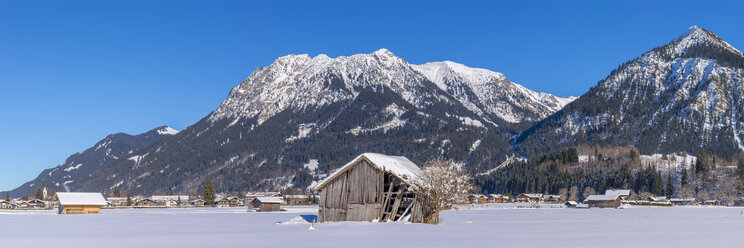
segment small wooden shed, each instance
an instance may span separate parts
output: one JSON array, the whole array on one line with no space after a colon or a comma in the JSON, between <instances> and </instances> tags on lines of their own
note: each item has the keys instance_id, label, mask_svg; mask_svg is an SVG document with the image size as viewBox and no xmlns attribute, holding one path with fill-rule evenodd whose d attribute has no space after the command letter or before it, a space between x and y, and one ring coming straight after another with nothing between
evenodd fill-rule
<instances>
[{"instance_id":1,"label":"small wooden shed","mask_svg":"<svg viewBox=\"0 0 744 248\"><path fill-rule=\"evenodd\" d=\"M621 204L622 196L620 195L589 195L584 201L584 203L588 204L589 208L619 208Z\"/></svg>"},{"instance_id":2,"label":"small wooden shed","mask_svg":"<svg viewBox=\"0 0 744 248\"><path fill-rule=\"evenodd\" d=\"M107 202L101 193L75 192L61 192L55 194L55 200L59 201L58 208L58 214L100 214L102 206L107 206Z\"/></svg>"},{"instance_id":3,"label":"small wooden shed","mask_svg":"<svg viewBox=\"0 0 744 248\"><path fill-rule=\"evenodd\" d=\"M280 207L282 202L282 199L277 197L256 197L251 203L252 207L257 210L261 212L265 212L280 211Z\"/></svg>"},{"instance_id":4,"label":"small wooden shed","mask_svg":"<svg viewBox=\"0 0 744 248\"><path fill-rule=\"evenodd\" d=\"M317 185L315 191L320 194L318 216L318 222L343 221L392 221L407 220L421 224L429 208L412 191L413 182L421 173L419 167L405 157L371 153L363 153L339 169Z\"/></svg>"}]
</instances>

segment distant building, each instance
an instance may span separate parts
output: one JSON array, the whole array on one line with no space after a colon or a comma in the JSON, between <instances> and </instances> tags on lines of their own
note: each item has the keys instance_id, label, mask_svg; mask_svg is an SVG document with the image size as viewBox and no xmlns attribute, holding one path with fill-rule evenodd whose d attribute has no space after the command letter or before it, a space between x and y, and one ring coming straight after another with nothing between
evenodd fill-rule
<instances>
[{"instance_id":1,"label":"distant building","mask_svg":"<svg viewBox=\"0 0 744 248\"><path fill-rule=\"evenodd\" d=\"M11 201L0 200L0 209L15 209L17 205Z\"/></svg>"},{"instance_id":2,"label":"distant building","mask_svg":"<svg viewBox=\"0 0 744 248\"><path fill-rule=\"evenodd\" d=\"M205 201L201 199L197 199L190 201L189 204L194 207L203 207L205 205Z\"/></svg>"},{"instance_id":3,"label":"distant building","mask_svg":"<svg viewBox=\"0 0 744 248\"><path fill-rule=\"evenodd\" d=\"M588 204L589 208L619 208L621 204L622 197L619 195L589 195L584 201L584 203Z\"/></svg>"},{"instance_id":4,"label":"distant building","mask_svg":"<svg viewBox=\"0 0 744 248\"><path fill-rule=\"evenodd\" d=\"M616 195L621 196L621 199L624 200L628 200L630 197L630 192L632 192L628 189L608 189L610 190L606 190L605 195Z\"/></svg>"},{"instance_id":5,"label":"distant building","mask_svg":"<svg viewBox=\"0 0 744 248\"><path fill-rule=\"evenodd\" d=\"M106 200L109 207L126 207L127 205L127 198L125 197L107 197Z\"/></svg>"},{"instance_id":6,"label":"distant building","mask_svg":"<svg viewBox=\"0 0 744 248\"><path fill-rule=\"evenodd\" d=\"M487 197L481 194L470 194L468 198L469 202L472 203L476 204L487 203L488 201Z\"/></svg>"},{"instance_id":7,"label":"distant building","mask_svg":"<svg viewBox=\"0 0 744 248\"><path fill-rule=\"evenodd\" d=\"M728 205L733 206L744 206L744 198L737 198L739 199L732 200L730 204Z\"/></svg>"},{"instance_id":8,"label":"distant building","mask_svg":"<svg viewBox=\"0 0 744 248\"><path fill-rule=\"evenodd\" d=\"M563 196L559 195L544 195L542 199L543 199L543 202L550 203L561 203L565 200Z\"/></svg>"},{"instance_id":9,"label":"distant building","mask_svg":"<svg viewBox=\"0 0 744 248\"><path fill-rule=\"evenodd\" d=\"M99 214L101 211L101 207L105 206L108 204L101 193L89 193L77 192L73 193L69 192L55 194L55 200L59 201L58 214Z\"/></svg>"},{"instance_id":10,"label":"distant building","mask_svg":"<svg viewBox=\"0 0 744 248\"><path fill-rule=\"evenodd\" d=\"M669 200L673 205L678 206L693 205L697 204L697 200L694 198L672 198Z\"/></svg>"},{"instance_id":11,"label":"distant building","mask_svg":"<svg viewBox=\"0 0 744 248\"><path fill-rule=\"evenodd\" d=\"M160 203L148 198L143 198L145 199L140 199L135 202L134 205L134 206L139 208L144 207L164 207L164 204Z\"/></svg>"},{"instance_id":12,"label":"distant building","mask_svg":"<svg viewBox=\"0 0 744 248\"><path fill-rule=\"evenodd\" d=\"M720 201L716 200L707 200L703 202L703 205L710 206L716 206L720 205Z\"/></svg>"},{"instance_id":13,"label":"distant building","mask_svg":"<svg viewBox=\"0 0 744 248\"><path fill-rule=\"evenodd\" d=\"M525 193L523 193L517 196L517 202L529 203L536 202L541 202L543 197L543 194Z\"/></svg>"},{"instance_id":14,"label":"distant building","mask_svg":"<svg viewBox=\"0 0 744 248\"><path fill-rule=\"evenodd\" d=\"M280 211L280 207L282 202L282 199L277 197L257 197L251 202L251 206L255 209L261 212L265 212Z\"/></svg>"},{"instance_id":15,"label":"distant building","mask_svg":"<svg viewBox=\"0 0 744 248\"><path fill-rule=\"evenodd\" d=\"M496 203L506 203L510 202L510 197L505 195L499 194L489 194L487 197L489 202Z\"/></svg>"},{"instance_id":16,"label":"distant building","mask_svg":"<svg viewBox=\"0 0 744 248\"><path fill-rule=\"evenodd\" d=\"M577 207L578 205L579 204L575 201L567 201L563 204L567 207Z\"/></svg>"},{"instance_id":17,"label":"distant building","mask_svg":"<svg viewBox=\"0 0 744 248\"><path fill-rule=\"evenodd\" d=\"M244 205L242 200L236 197L232 197L228 196L227 197L223 197L219 199L215 202L218 207L243 207Z\"/></svg>"},{"instance_id":18,"label":"distant building","mask_svg":"<svg viewBox=\"0 0 744 248\"><path fill-rule=\"evenodd\" d=\"M649 196L646 200L650 202L669 202L669 198L665 196Z\"/></svg>"},{"instance_id":19,"label":"distant building","mask_svg":"<svg viewBox=\"0 0 744 248\"><path fill-rule=\"evenodd\" d=\"M283 198L287 204L306 204L310 202L310 196L308 195L285 195Z\"/></svg>"}]
</instances>

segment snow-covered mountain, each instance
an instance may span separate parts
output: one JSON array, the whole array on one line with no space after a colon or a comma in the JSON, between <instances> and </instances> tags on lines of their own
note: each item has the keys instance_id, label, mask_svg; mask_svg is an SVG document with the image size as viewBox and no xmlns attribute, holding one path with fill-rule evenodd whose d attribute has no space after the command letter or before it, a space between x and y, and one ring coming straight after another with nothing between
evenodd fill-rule
<instances>
[{"instance_id":1,"label":"snow-covered mountain","mask_svg":"<svg viewBox=\"0 0 744 248\"><path fill-rule=\"evenodd\" d=\"M540 120L559 110L576 98L574 97L562 98L546 93L538 93L510 81L503 74L480 68L471 68L461 64L449 61L428 63L421 65L412 65L414 69L420 72L429 80L434 83L442 90L453 96L470 110L476 113L501 119L511 123L527 122Z\"/></svg>"},{"instance_id":2,"label":"snow-covered mountain","mask_svg":"<svg viewBox=\"0 0 744 248\"><path fill-rule=\"evenodd\" d=\"M147 193L156 190L184 192L198 189L208 179L212 179L220 190L273 189L290 185L302 187L310 184L312 180L303 165L314 159L319 161L318 171L325 172L334 169L363 152L376 152L405 156L420 163L432 157L441 156L465 162L468 170L481 171L501 162L512 152L507 140L534 122L552 113L571 100L531 91L510 81L501 74L448 62L412 65L384 48L373 53L331 58L327 56L290 55L279 58L267 67L257 69L230 92L227 97L215 111L171 139L165 139L129 155L96 172L87 180L71 183L71 187L83 190L109 189L115 186L130 191Z\"/></svg>"},{"instance_id":3,"label":"snow-covered mountain","mask_svg":"<svg viewBox=\"0 0 744 248\"><path fill-rule=\"evenodd\" d=\"M234 88L226 99L210 117L212 121L222 118L240 118L257 116L259 125L272 116L288 108L299 110L322 107L336 102L353 99L359 95L362 89L369 88L380 90L389 89L417 108L426 108L427 104L426 98L440 98L453 97L465 107L490 123L501 121L516 123L539 120L558 110L573 99L556 97L546 93L537 93L515 83L510 82L503 74L483 69L471 68L452 62L435 62L422 65L411 65L385 48L370 54L359 54L347 57L330 58L323 54L313 57L306 55L290 55L279 58L270 66L258 69L239 85ZM436 87L445 92L437 92L432 86Z\"/></svg>"},{"instance_id":4,"label":"snow-covered mountain","mask_svg":"<svg viewBox=\"0 0 744 248\"><path fill-rule=\"evenodd\" d=\"M702 149L723 157L731 157L744 149L743 136L744 107L742 78L744 78L744 54L714 34L697 26L692 26L681 36L668 44L654 49L622 65L585 94L562 110L519 135L514 141L521 151L528 154L575 144L635 145L645 154L679 152L697 153Z\"/></svg>"},{"instance_id":5,"label":"snow-covered mountain","mask_svg":"<svg viewBox=\"0 0 744 248\"><path fill-rule=\"evenodd\" d=\"M131 135L124 133L111 134L84 151L76 153L67 158L64 163L53 168L47 169L42 172L34 179L25 183L19 187L10 191L11 197L18 197L26 195L33 195L37 188L43 187L45 182L49 191L54 192L64 192L69 190L69 185L89 177L95 171L105 166L111 162L136 152L140 149L149 145L154 142L166 137L175 135L179 131L167 126L162 126L138 135Z\"/></svg>"}]
</instances>

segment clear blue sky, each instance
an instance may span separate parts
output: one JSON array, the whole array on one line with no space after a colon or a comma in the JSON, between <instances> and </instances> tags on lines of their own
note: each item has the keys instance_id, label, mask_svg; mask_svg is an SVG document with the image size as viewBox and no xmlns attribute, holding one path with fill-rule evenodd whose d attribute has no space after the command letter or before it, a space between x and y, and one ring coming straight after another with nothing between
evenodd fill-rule
<instances>
[{"instance_id":1,"label":"clear blue sky","mask_svg":"<svg viewBox=\"0 0 744 248\"><path fill-rule=\"evenodd\" d=\"M466 2L462 1L382 2L357 3L317 1L237 1L0 1L0 155L0 190L9 190L38 175L41 170L61 164L71 154L86 149L107 135L115 132L140 133L160 125L168 125L180 130L194 123L216 108L229 91L256 68L268 65L277 57L289 54L327 54L332 57L371 52L384 47L412 63L449 60L504 73L510 79L531 89L563 96L580 95L623 62L679 36L690 26L697 25L714 32L736 47L744 47L741 11L744 6L738 2L672 1L649 3L642 1L591 1L566 4L547 1Z\"/></svg>"}]
</instances>

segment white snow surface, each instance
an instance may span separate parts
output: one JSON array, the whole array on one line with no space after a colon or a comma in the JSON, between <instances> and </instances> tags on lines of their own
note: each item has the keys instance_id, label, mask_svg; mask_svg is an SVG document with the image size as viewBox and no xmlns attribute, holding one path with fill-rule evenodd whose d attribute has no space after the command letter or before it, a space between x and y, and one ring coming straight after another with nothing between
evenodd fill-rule
<instances>
[{"instance_id":1,"label":"white snow surface","mask_svg":"<svg viewBox=\"0 0 744 248\"><path fill-rule=\"evenodd\" d=\"M248 212L243 208L143 209L104 209L100 215L57 215L55 211L0 211L0 222L13 225L0 225L0 240L3 247L65 247L76 248L99 247L103 244L108 248L141 247L213 247L217 242L219 247L319 247L326 248L371 247L494 247L567 247L735 247L744 242L744 236L740 234L744 219L740 214L741 208L709 207L643 207L620 209L579 209L543 206L539 209L518 209L515 204L485 204L455 211L446 211L440 215L441 224L435 225L402 223L340 222L314 224L315 230L307 230L311 225L296 218L299 216L317 214L316 207L284 207L287 211L266 213Z\"/></svg>"},{"instance_id":2,"label":"white snow surface","mask_svg":"<svg viewBox=\"0 0 744 248\"><path fill-rule=\"evenodd\" d=\"M320 182L315 188L315 191L325 186L325 184L333 179L347 170L359 161L366 158L371 164L373 166L383 171L389 172L401 179L409 183L417 178L421 175L421 169L415 164L405 157L401 156L392 156L375 153L363 153L348 163L337 170L328 177Z\"/></svg>"}]
</instances>

